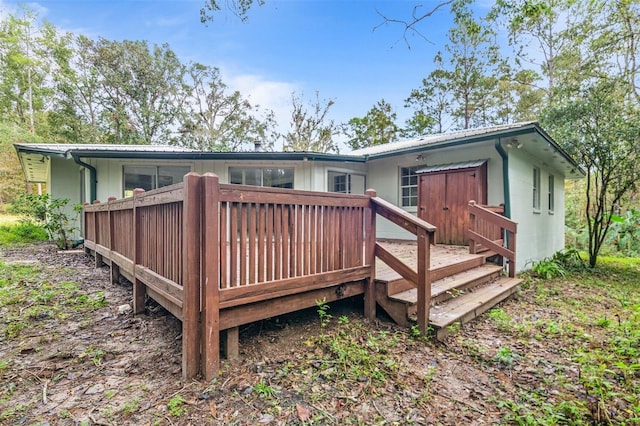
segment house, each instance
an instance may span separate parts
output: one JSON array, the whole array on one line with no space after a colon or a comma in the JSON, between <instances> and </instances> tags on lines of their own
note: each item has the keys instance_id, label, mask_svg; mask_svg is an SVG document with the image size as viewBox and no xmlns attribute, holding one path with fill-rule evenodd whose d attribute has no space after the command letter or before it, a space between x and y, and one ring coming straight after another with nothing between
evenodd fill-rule
<instances>
[{"instance_id":1,"label":"house","mask_svg":"<svg viewBox=\"0 0 640 426\"><path fill-rule=\"evenodd\" d=\"M46 183L49 193L55 198L69 198L72 204L104 200L111 196L124 197L131 195L135 187L149 190L177 183L189 172L218 174L221 182L320 191L363 194L366 188L374 188L380 197L437 226L437 243L465 245L468 216L467 206L470 200L493 206L518 224L517 270L524 269L529 263L551 255L564 247L564 184L566 179L580 179L584 174L578 164L534 121L427 136L366 148L342 155L304 152L204 152L169 146L155 146L15 143L27 181ZM408 234L389 223L381 223L376 230L380 238L402 239Z\"/></svg>"}]
</instances>

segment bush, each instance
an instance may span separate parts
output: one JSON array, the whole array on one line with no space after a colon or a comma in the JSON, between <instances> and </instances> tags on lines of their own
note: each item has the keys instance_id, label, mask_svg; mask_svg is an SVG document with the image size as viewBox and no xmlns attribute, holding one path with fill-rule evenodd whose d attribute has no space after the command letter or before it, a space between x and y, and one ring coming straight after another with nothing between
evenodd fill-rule
<instances>
[{"instance_id":1,"label":"bush","mask_svg":"<svg viewBox=\"0 0 640 426\"><path fill-rule=\"evenodd\" d=\"M55 241L58 247L65 250L70 248L71 242L69 238L72 233L76 229L75 225L77 218L82 206L75 206L76 217L70 219L65 212L65 208L70 199L63 199L51 198L48 193L43 195L33 194L21 194L17 199L13 201L11 210L17 214L21 214L27 217L26 223L34 223L44 228L50 239Z\"/></svg>"}]
</instances>

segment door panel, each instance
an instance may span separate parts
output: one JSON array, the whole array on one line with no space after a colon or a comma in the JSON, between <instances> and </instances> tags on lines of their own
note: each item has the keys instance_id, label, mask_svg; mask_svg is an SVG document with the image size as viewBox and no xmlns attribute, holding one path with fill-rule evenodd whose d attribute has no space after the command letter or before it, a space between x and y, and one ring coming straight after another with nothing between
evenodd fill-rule
<instances>
[{"instance_id":1,"label":"door panel","mask_svg":"<svg viewBox=\"0 0 640 426\"><path fill-rule=\"evenodd\" d=\"M421 174L419 178L419 217L437 227L436 242L442 244L467 245L466 231L469 225L468 203L471 199L481 203L486 203L487 196L486 177L486 164L477 168Z\"/></svg>"}]
</instances>

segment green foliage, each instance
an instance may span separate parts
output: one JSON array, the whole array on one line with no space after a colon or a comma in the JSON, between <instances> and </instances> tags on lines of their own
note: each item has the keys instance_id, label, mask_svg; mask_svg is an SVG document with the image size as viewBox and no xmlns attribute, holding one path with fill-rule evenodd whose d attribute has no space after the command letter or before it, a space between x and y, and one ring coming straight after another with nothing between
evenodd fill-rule
<instances>
[{"instance_id":1,"label":"green foliage","mask_svg":"<svg viewBox=\"0 0 640 426\"><path fill-rule=\"evenodd\" d=\"M574 249L570 249L557 252L551 257L533 263L531 270L535 276L547 280L560 277L565 277L569 271L579 271L584 269L585 265L578 251Z\"/></svg>"},{"instance_id":2,"label":"green foliage","mask_svg":"<svg viewBox=\"0 0 640 426\"><path fill-rule=\"evenodd\" d=\"M368 111L364 117L355 117L349 120L348 124L343 126L343 131L349 139L347 143L353 150L388 143L397 140L400 129L395 123L396 118L396 114L393 110L391 105L382 99Z\"/></svg>"},{"instance_id":3,"label":"green foliage","mask_svg":"<svg viewBox=\"0 0 640 426\"><path fill-rule=\"evenodd\" d=\"M317 311L318 315L320 319L320 323L323 328L327 326L332 318L332 315L327 312L331 308L326 301L326 297L325 299L316 301Z\"/></svg>"},{"instance_id":4,"label":"green foliage","mask_svg":"<svg viewBox=\"0 0 640 426\"><path fill-rule=\"evenodd\" d=\"M256 384L254 385L253 390L259 395L264 398L270 398L276 395L276 390L267 384L262 380L261 380Z\"/></svg>"},{"instance_id":5,"label":"green foliage","mask_svg":"<svg viewBox=\"0 0 640 426\"><path fill-rule=\"evenodd\" d=\"M174 417L179 417L186 413L186 409L183 405L187 402L179 393L171 398L167 405L168 405L169 413Z\"/></svg>"},{"instance_id":6,"label":"green foliage","mask_svg":"<svg viewBox=\"0 0 640 426\"><path fill-rule=\"evenodd\" d=\"M27 222L20 222L15 224L5 225L0 225L0 246L12 246L28 244L40 241L44 241L48 240L48 235L45 229L41 226Z\"/></svg>"},{"instance_id":7,"label":"green foliage","mask_svg":"<svg viewBox=\"0 0 640 426\"><path fill-rule=\"evenodd\" d=\"M317 353L320 357L315 367L325 380L345 380L355 383L367 383L373 392L375 387L384 384L387 379L395 375L400 368L400 364L394 355L396 349L402 339L402 332L392 333L384 331L369 332L360 322L350 322L339 326L336 330L319 336L313 344L318 348Z\"/></svg>"},{"instance_id":8,"label":"green foliage","mask_svg":"<svg viewBox=\"0 0 640 426\"><path fill-rule=\"evenodd\" d=\"M70 238L75 229L75 224L82 206L73 207L77 217L71 218L66 213L65 208L70 199L61 199L51 198L49 194L37 195L39 194L21 194L12 204L12 212L24 215L46 230L50 238L56 242L57 246L61 249L69 249L71 246Z\"/></svg>"},{"instance_id":9,"label":"green foliage","mask_svg":"<svg viewBox=\"0 0 640 426\"><path fill-rule=\"evenodd\" d=\"M309 109L305 106L302 97L292 93L292 103L291 128L284 136L284 141L283 150L288 151L333 152L338 152L338 147L333 138L339 133L339 129L336 123L327 117L330 109L334 104L334 100L320 100L319 96L319 92L316 92L316 99L308 103Z\"/></svg>"}]
</instances>

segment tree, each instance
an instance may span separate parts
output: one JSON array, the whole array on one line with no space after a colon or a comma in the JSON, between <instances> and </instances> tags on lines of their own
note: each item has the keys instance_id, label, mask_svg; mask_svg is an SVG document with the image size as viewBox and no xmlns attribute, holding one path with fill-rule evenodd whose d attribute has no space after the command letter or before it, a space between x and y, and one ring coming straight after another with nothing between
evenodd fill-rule
<instances>
[{"instance_id":1,"label":"tree","mask_svg":"<svg viewBox=\"0 0 640 426\"><path fill-rule=\"evenodd\" d=\"M103 118L111 122L111 134L113 143L138 143L147 144L168 142L176 125L186 97L184 82L185 67L167 44L150 46L144 41L111 41L101 38L92 46L94 65L100 76L102 95L100 102L103 109Z\"/></svg>"},{"instance_id":2,"label":"tree","mask_svg":"<svg viewBox=\"0 0 640 426\"><path fill-rule=\"evenodd\" d=\"M238 151L251 148L254 141L259 140L264 148L271 149L277 136L275 129L275 123L272 111L261 112L258 106L254 106L237 91L227 94L227 87L221 80L218 69L195 63L191 65L188 72L191 84L190 96L186 104L187 111L183 117L180 131L181 135L174 143L201 150L220 151ZM258 116L263 113L263 117Z\"/></svg>"},{"instance_id":3,"label":"tree","mask_svg":"<svg viewBox=\"0 0 640 426\"><path fill-rule=\"evenodd\" d=\"M602 79L594 83L589 83L576 93L572 94L570 99L547 110L543 119L555 138L563 143L564 147L581 163L587 174L585 215L587 219L589 239L588 243L589 263L592 267L596 265L598 255L612 223L612 218L627 194L636 189L640 174L638 163L640 156L640 110L637 105L623 102L626 96L624 82Z\"/></svg>"},{"instance_id":4,"label":"tree","mask_svg":"<svg viewBox=\"0 0 640 426\"><path fill-rule=\"evenodd\" d=\"M9 15L0 25L0 115L6 120L28 128L32 134L36 134L36 126L44 123L44 111L51 100L53 89L48 85L48 81L55 72L53 57L60 44L56 30L52 25L47 23L40 25L36 14L28 9L22 9L22 16Z\"/></svg>"},{"instance_id":5,"label":"tree","mask_svg":"<svg viewBox=\"0 0 640 426\"><path fill-rule=\"evenodd\" d=\"M396 118L396 114L392 109L391 105L383 99L375 104L363 118L355 117L350 119L347 125L343 126L343 130L349 139L347 142L352 149L356 149L388 143L397 140L400 129L395 123Z\"/></svg>"},{"instance_id":6,"label":"tree","mask_svg":"<svg viewBox=\"0 0 640 426\"><path fill-rule=\"evenodd\" d=\"M288 151L333 152L338 152L338 147L333 138L338 134L339 130L334 121L328 118L328 113L330 109L334 104L334 100L320 100L318 91L316 94L316 99L308 104L310 110L304 105L302 97L297 97L294 91L292 98L291 128L289 132L284 135L284 143L283 150Z\"/></svg>"},{"instance_id":7,"label":"tree","mask_svg":"<svg viewBox=\"0 0 640 426\"><path fill-rule=\"evenodd\" d=\"M415 111L413 115L406 124L405 135L410 137L422 135L430 133L442 133L445 129L445 122L447 118L451 113L451 88L449 83L452 78L451 73L443 68L442 57L440 54L435 57L434 62L438 67L423 79L421 88L412 90L409 96L405 101L405 107L413 107Z\"/></svg>"},{"instance_id":8,"label":"tree","mask_svg":"<svg viewBox=\"0 0 640 426\"><path fill-rule=\"evenodd\" d=\"M495 32L485 23L475 19L469 7L470 0L457 0L452 3L451 9L454 16L454 26L448 32L448 41L443 50L438 52L433 61L435 68L422 82L422 87L413 90L405 101L406 106L415 108L414 116L408 123L407 135L427 131L442 132L449 122L453 121L452 127L460 129L494 124L496 120L496 106L491 101L496 89L497 82L507 77L509 70L495 42Z\"/></svg>"},{"instance_id":9,"label":"tree","mask_svg":"<svg viewBox=\"0 0 640 426\"><path fill-rule=\"evenodd\" d=\"M69 55L58 55L58 64L60 71L55 77L56 101L48 117L54 131L62 141L80 143L101 143L109 141L107 137L109 126L103 122L101 100L103 95L101 78L97 68L93 41L81 34L74 39Z\"/></svg>"}]
</instances>

